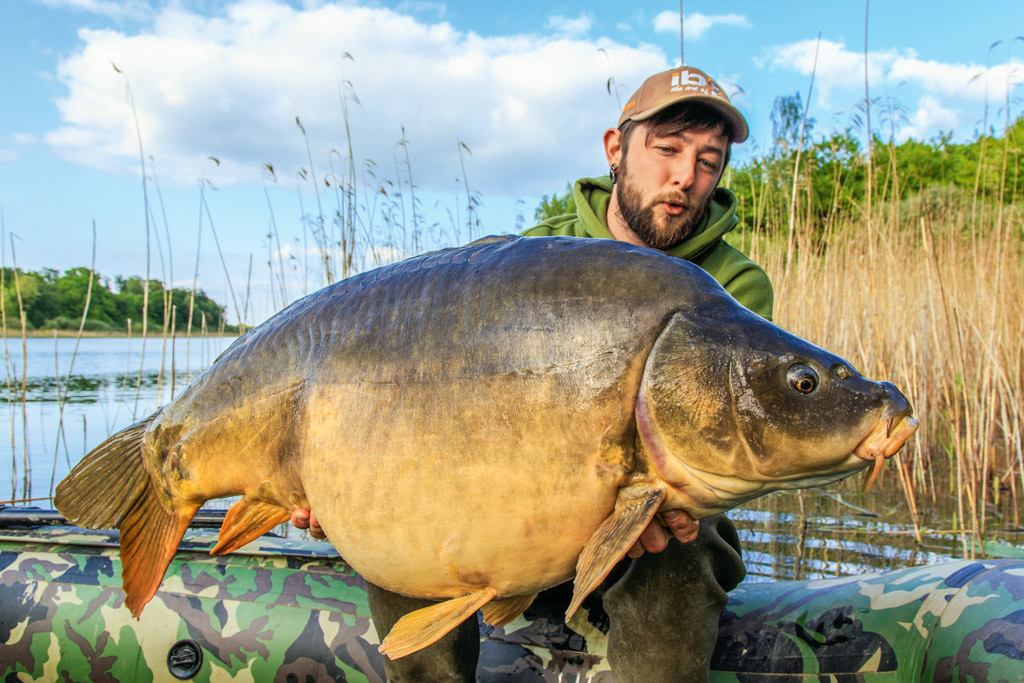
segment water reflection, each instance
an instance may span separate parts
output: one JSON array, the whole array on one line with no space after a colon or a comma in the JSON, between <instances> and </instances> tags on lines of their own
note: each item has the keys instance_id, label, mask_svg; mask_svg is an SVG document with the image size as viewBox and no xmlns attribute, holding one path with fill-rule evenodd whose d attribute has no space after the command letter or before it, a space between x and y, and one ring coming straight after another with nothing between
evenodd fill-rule
<instances>
[{"instance_id":1,"label":"water reflection","mask_svg":"<svg viewBox=\"0 0 1024 683\"><path fill-rule=\"evenodd\" d=\"M169 340L148 338L144 351L141 339L115 338L83 338L77 346L74 339L28 338L24 354L20 341L8 339L0 348L4 358L5 379L0 387L6 401L0 415L0 499L48 497L52 479L59 481L82 455L112 433L149 414L179 393L234 340L225 336Z\"/></svg>"},{"instance_id":2,"label":"water reflection","mask_svg":"<svg viewBox=\"0 0 1024 683\"><path fill-rule=\"evenodd\" d=\"M172 381L169 369L162 374L158 372L146 372L141 375L105 376L88 376L74 375L69 378L65 377L58 382L54 377L26 380L24 400L29 403L55 401L58 394L69 404L86 403L98 403L106 393L113 391L123 393L134 392L137 384L147 396L162 389L165 384L170 388ZM194 373L176 372L174 378L174 384L178 390L186 386ZM14 393L19 399L21 392L21 381L15 381L12 387Z\"/></svg>"},{"instance_id":3,"label":"water reflection","mask_svg":"<svg viewBox=\"0 0 1024 683\"><path fill-rule=\"evenodd\" d=\"M978 540L950 530L954 502L951 498L945 510L940 502L921 519L920 543L900 491L891 483L866 494L859 490L859 482L847 481L821 491L779 492L749 502L727 514L739 531L749 581L817 579L897 569L960 559L972 552L976 555L1024 557L1024 532L1008 529L993 530Z\"/></svg>"}]
</instances>

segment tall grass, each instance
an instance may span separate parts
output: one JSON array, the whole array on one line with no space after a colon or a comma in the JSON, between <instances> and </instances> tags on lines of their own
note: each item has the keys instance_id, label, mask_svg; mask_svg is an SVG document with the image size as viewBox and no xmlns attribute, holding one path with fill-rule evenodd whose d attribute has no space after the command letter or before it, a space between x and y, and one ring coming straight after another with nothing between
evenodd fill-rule
<instances>
[{"instance_id":1,"label":"tall grass","mask_svg":"<svg viewBox=\"0 0 1024 683\"><path fill-rule=\"evenodd\" d=\"M775 320L782 326L851 360L865 375L892 381L912 400L922 428L898 457L892 484L905 498L916 526L921 508L953 508L952 525L961 535L965 555L971 555L987 528L1020 526L1020 505L1024 487L1024 455L1022 451L1022 372L1024 368L1024 320L1012 302L1015 294L1024 290L1024 222L1017 205L1004 206L979 189L972 193L947 192L937 197L900 198L896 192L855 216L824 212L834 218L826 222L806 206L808 177L798 177L806 191L793 194L791 215L801 216L794 229L796 248L789 259L783 220L743 235L743 245L781 287L776 293ZM781 215L788 198L767 185L757 202L777 206ZM896 178L883 177L879 184L895 185ZM989 216L988 223L977 223L977 216Z\"/></svg>"}]
</instances>

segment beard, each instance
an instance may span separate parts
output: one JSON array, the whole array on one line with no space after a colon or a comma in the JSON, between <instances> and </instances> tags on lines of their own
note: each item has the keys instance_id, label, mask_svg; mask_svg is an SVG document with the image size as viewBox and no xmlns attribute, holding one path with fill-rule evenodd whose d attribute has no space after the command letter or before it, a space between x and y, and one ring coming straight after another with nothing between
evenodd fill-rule
<instances>
[{"instance_id":1,"label":"beard","mask_svg":"<svg viewBox=\"0 0 1024 683\"><path fill-rule=\"evenodd\" d=\"M643 243L652 248L665 251L675 246L688 237L707 215L711 197L711 192L700 207L696 207L686 203L686 198L679 195L667 194L656 196L645 205L641 191L631 183L624 166L620 171L617 183L619 214L626 224ZM665 213L664 227L659 227L656 222L656 205L662 202L671 202L685 207L681 215L675 216Z\"/></svg>"}]
</instances>

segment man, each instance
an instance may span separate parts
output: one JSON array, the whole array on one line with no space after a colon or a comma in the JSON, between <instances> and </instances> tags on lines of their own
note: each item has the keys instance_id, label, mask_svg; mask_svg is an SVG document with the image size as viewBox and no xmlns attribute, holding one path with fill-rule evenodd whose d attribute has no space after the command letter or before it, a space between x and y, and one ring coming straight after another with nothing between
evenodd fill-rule
<instances>
[{"instance_id":1,"label":"man","mask_svg":"<svg viewBox=\"0 0 1024 683\"><path fill-rule=\"evenodd\" d=\"M700 265L746 307L770 320L772 307L772 286L763 270L721 238L738 225L736 198L729 190L717 187L730 156L731 144L743 142L749 133L746 121L717 83L696 68L684 67L652 75L629 100L616 127L605 132L603 139L610 176L579 180L573 190L577 213L549 219L522 234L530 236L557 235L616 239L655 248ZM706 679L720 614L727 594L745 575L735 528L721 515L698 524L682 511L658 516L643 532L626 559L603 585L603 606L610 619L608 654L616 681L685 681ZM385 662L389 680L474 680L479 644L476 620L470 619L432 646L398 660ZM382 638L402 615L431 603L394 594L368 584L368 597L377 632ZM307 510L296 511L292 523L323 537Z\"/></svg>"}]
</instances>

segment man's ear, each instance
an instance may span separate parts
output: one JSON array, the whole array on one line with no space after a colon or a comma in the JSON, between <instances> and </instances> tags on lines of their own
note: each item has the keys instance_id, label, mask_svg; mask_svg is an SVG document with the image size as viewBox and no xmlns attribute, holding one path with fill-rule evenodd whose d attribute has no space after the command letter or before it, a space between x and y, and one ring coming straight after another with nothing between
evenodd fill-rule
<instances>
[{"instance_id":1,"label":"man's ear","mask_svg":"<svg viewBox=\"0 0 1024 683\"><path fill-rule=\"evenodd\" d=\"M617 164L621 164L622 144L622 134L620 130L616 128L610 128L604 133L603 140L608 165Z\"/></svg>"}]
</instances>

